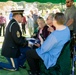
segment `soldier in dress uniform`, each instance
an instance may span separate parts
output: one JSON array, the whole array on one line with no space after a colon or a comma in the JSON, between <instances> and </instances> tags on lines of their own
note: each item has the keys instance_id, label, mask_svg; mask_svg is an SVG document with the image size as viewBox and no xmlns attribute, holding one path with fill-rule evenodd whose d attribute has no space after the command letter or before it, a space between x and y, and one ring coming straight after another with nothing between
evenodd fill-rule
<instances>
[{"instance_id":1,"label":"soldier in dress uniform","mask_svg":"<svg viewBox=\"0 0 76 75\"><path fill-rule=\"evenodd\" d=\"M0 62L0 68L7 69L8 70L15 71L19 69L19 65L20 67L23 62L24 64L24 59L22 59L23 55L22 57L21 54L19 53L21 53L20 49L24 49L22 51L26 52L24 50L28 44L28 43L24 37L23 37L18 23L21 23L22 21L23 11L25 10L14 10L10 12L14 13L13 14L13 16L12 21L11 19L6 29L6 32L3 44L1 54L3 56L8 60L8 63L6 63ZM23 61L22 63L20 62Z\"/></svg>"}]
</instances>

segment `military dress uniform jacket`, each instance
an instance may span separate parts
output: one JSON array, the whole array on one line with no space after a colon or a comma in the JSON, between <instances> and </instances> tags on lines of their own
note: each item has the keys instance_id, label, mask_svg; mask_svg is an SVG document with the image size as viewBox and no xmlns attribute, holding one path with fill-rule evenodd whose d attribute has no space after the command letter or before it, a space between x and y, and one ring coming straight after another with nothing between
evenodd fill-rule
<instances>
[{"instance_id":1,"label":"military dress uniform jacket","mask_svg":"<svg viewBox=\"0 0 76 75\"><path fill-rule=\"evenodd\" d=\"M20 53L19 47L22 46L26 46L28 43L24 37L22 37L22 34L19 26L16 20L14 19L12 19L9 23L6 29L6 31L5 38L3 43L2 50L1 54L6 57L12 58L16 58L19 57Z\"/></svg>"}]
</instances>

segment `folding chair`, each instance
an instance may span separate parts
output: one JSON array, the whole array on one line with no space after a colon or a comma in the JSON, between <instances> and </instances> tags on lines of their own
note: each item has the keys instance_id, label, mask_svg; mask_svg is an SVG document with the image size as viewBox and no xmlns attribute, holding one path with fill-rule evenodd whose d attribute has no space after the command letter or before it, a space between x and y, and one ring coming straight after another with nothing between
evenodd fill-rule
<instances>
[{"instance_id":1,"label":"folding chair","mask_svg":"<svg viewBox=\"0 0 76 75\"><path fill-rule=\"evenodd\" d=\"M76 56L76 33L73 33L73 53L72 66L72 75L75 75L75 68Z\"/></svg>"},{"instance_id":2,"label":"folding chair","mask_svg":"<svg viewBox=\"0 0 76 75\"><path fill-rule=\"evenodd\" d=\"M70 51L70 46L71 40L69 41L65 44L59 57L57 60L56 65L52 67L51 67L48 69L46 69L45 65L44 65L42 60L40 65L41 75L70 75L71 64Z\"/></svg>"}]
</instances>

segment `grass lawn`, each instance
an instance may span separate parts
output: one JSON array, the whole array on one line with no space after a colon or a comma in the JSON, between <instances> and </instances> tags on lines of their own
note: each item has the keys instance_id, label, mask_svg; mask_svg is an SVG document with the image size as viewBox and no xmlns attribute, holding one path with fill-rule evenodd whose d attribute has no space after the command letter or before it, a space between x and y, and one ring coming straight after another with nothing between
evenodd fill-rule
<instances>
[{"instance_id":1,"label":"grass lawn","mask_svg":"<svg viewBox=\"0 0 76 75\"><path fill-rule=\"evenodd\" d=\"M27 71L23 69L19 69L19 71L15 71L13 72L5 70L0 70L0 75L28 75Z\"/></svg>"},{"instance_id":2,"label":"grass lawn","mask_svg":"<svg viewBox=\"0 0 76 75\"><path fill-rule=\"evenodd\" d=\"M19 71L15 71L11 72L13 71L4 70L0 69L0 75L28 75L27 69L28 71L29 69L29 67L26 61L25 66L26 64L26 69L19 68ZM4 39L4 37L0 37L0 63L2 61L3 62L7 62L7 60L2 56L1 55L1 51L2 43Z\"/></svg>"},{"instance_id":3,"label":"grass lawn","mask_svg":"<svg viewBox=\"0 0 76 75\"><path fill-rule=\"evenodd\" d=\"M29 67L26 60L25 66L26 64L26 69L19 68L19 71L12 71L4 70L0 69L0 75L28 75L27 69L28 71L29 69ZM8 62L7 61L4 57L0 55L0 61L4 62ZM1 54L1 50L0 52Z\"/></svg>"}]
</instances>

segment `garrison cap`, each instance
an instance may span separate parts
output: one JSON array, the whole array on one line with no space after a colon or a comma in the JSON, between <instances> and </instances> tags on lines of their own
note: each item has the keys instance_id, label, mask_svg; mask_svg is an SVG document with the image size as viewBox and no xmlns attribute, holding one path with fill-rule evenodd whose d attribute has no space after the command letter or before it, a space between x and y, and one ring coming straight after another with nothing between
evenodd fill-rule
<instances>
[{"instance_id":1,"label":"garrison cap","mask_svg":"<svg viewBox=\"0 0 76 75\"><path fill-rule=\"evenodd\" d=\"M20 14L22 17L23 15L24 10L13 10L11 11L13 15L13 16L17 14Z\"/></svg>"}]
</instances>

